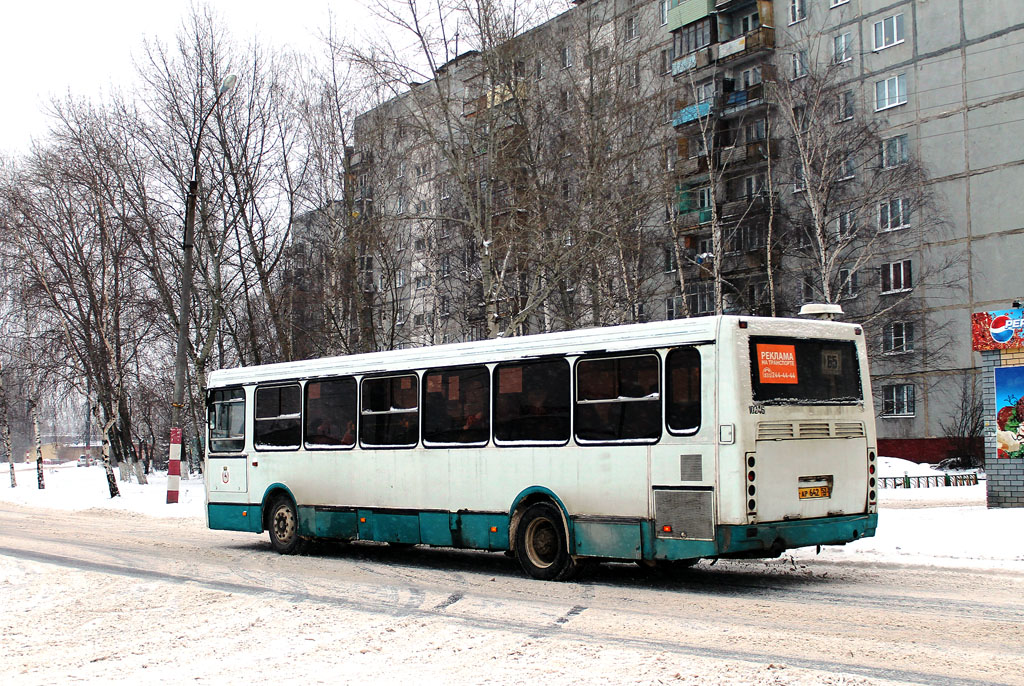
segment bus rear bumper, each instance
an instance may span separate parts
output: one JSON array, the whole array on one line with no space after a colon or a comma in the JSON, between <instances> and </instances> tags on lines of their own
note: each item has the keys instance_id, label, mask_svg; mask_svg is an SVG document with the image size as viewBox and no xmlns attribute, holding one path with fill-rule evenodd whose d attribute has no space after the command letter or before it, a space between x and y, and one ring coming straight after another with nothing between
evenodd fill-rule
<instances>
[{"instance_id":1,"label":"bus rear bumper","mask_svg":"<svg viewBox=\"0 0 1024 686\"><path fill-rule=\"evenodd\" d=\"M775 556L788 549L816 545L839 545L874 535L877 524L877 513L858 515L742 525L719 526L717 532L719 557L758 557Z\"/></svg>"}]
</instances>

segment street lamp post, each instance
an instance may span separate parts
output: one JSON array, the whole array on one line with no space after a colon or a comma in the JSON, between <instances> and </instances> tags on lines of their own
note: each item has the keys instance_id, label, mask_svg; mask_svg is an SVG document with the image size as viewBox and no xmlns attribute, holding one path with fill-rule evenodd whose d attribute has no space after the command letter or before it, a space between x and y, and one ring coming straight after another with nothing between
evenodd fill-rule
<instances>
[{"instance_id":1,"label":"street lamp post","mask_svg":"<svg viewBox=\"0 0 1024 686\"><path fill-rule=\"evenodd\" d=\"M200 121L193 151L193 165L186 202L185 225L182 243L183 253L183 271L181 280L179 322L176 352L174 386L171 408L170 449L168 465L167 503L178 503L181 468L180 464L182 435L181 424L186 373L190 310L193 275L193 260L194 228L198 186L199 158L203 131L207 121L221 100L234 86L238 76L230 73L224 79L211 106Z\"/></svg>"}]
</instances>

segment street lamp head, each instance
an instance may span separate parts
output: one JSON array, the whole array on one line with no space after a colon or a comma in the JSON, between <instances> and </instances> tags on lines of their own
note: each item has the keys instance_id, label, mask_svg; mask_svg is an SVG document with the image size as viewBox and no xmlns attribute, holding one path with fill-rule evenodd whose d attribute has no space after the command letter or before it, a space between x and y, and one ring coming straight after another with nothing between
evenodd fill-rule
<instances>
[{"instance_id":1,"label":"street lamp head","mask_svg":"<svg viewBox=\"0 0 1024 686\"><path fill-rule=\"evenodd\" d=\"M237 74L232 73L228 75L224 78L220 87L218 95L223 95L227 93L234 87L236 83L238 78Z\"/></svg>"}]
</instances>

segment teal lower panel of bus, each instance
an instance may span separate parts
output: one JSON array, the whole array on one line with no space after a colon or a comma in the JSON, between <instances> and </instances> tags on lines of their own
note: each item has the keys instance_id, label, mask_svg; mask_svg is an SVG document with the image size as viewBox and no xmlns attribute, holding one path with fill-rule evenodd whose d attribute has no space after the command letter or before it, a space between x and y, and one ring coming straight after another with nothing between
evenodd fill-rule
<instances>
[{"instance_id":1,"label":"teal lower panel of bus","mask_svg":"<svg viewBox=\"0 0 1024 686\"><path fill-rule=\"evenodd\" d=\"M842 544L874 535L877 525L877 514L868 514L750 525L718 526L717 533L719 555L768 554L772 551L814 545L829 545Z\"/></svg>"},{"instance_id":2,"label":"teal lower panel of bus","mask_svg":"<svg viewBox=\"0 0 1024 686\"><path fill-rule=\"evenodd\" d=\"M209 526L210 529L228 530L258 533L262 532L262 513L260 505L244 504L218 504L212 503L207 505Z\"/></svg>"},{"instance_id":3,"label":"teal lower panel of bus","mask_svg":"<svg viewBox=\"0 0 1024 686\"><path fill-rule=\"evenodd\" d=\"M575 555L622 559L641 559L643 550L644 522L602 522L576 519L573 524Z\"/></svg>"}]
</instances>

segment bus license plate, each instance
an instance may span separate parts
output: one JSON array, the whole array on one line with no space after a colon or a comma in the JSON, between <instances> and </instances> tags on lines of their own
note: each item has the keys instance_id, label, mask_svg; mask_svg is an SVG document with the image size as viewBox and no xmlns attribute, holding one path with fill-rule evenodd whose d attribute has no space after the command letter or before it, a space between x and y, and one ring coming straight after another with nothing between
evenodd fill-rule
<instances>
[{"instance_id":1,"label":"bus license plate","mask_svg":"<svg viewBox=\"0 0 1024 686\"><path fill-rule=\"evenodd\" d=\"M798 488L799 499L805 499L826 498L830 497L830 488L826 484L821 486L805 487Z\"/></svg>"}]
</instances>

